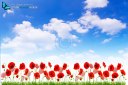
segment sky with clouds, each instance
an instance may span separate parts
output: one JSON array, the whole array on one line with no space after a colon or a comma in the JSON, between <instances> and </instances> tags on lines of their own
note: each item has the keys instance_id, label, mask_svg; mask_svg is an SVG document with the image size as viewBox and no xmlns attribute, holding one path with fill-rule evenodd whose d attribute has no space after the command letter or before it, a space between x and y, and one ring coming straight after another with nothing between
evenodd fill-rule
<instances>
[{"instance_id":1,"label":"sky with clouds","mask_svg":"<svg viewBox=\"0 0 128 85\"><path fill-rule=\"evenodd\" d=\"M19 4L30 4L36 8L15 8L6 11L0 8L0 27L1 41L0 39L1 47L1 63L5 63L11 61L19 62L40 61L52 61L53 63L57 63L68 62L68 63L89 61L93 62L98 61L100 62L105 61L109 63L122 62L124 66L128 66L127 62L128 60L128 15L127 11L128 7L128 0L60 0L30 0L32 1L26 0L14 0L16 1L8 0L3 0L10 6L16 6Z\"/></svg>"}]
</instances>

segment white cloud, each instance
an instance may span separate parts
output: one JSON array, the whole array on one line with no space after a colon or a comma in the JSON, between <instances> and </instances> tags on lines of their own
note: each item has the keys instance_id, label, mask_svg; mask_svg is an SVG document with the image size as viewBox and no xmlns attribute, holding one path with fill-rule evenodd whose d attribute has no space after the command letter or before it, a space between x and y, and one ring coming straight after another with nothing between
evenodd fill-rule
<instances>
[{"instance_id":1,"label":"white cloud","mask_svg":"<svg viewBox=\"0 0 128 85\"><path fill-rule=\"evenodd\" d=\"M101 8L106 7L109 2L108 0L85 0L85 4L86 4L85 8Z\"/></svg>"},{"instance_id":2,"label":"white cloud","mask_svg":"<svg viewBox=\"0 0 128 85\"><path fill-rule=\"evenodd\" d=\"M89 31L86 29L82 29L85 28L81 26L77 21L72 21L74 22L69 22L69 26L78 33L85 33Z\"/></svg>"},{"instance_id":3,"label":"white cloud","mask_svg":"<svg viewBox=\"0 0 128 85\"><path fill-rule=\"evenodd\" d=\"M14 14L14 10L8 10L4 13L3 14L4 19L5 18L7 14Z\"/></svg>"},{"instance_id":4,"label":"white cloud","mask_svg":"<svg viewBox=\"0 0 128 85\"><path fill-rule=\"evenodd\" d=\"M56 32L59 38L60 37L62 39L73 39L74 40L78 38L77 36L71 33L73 30L77 32L78 33L83 33L87 32L87 30L82 28L82 26L77 22L76 21L72 22L66 22L62 20L60 20L56 18L52 18L50 21L50 23L46 24L43 25L43 29L51 32Z\"/></svg>"},{"instance_id":5,"label":"white cloud","mask_svg":"<svg viewBox=\"0 0 128 85\"><path fill-rule=\"evenodd\" d=\"M108 0L85 0L85 9L87 9L86 13L78 19L78 22L84 25L86 28L88 30L93 28L96 27L97 27L99 30L100 28L102 33L106 33L110 35L113 35L121 31L121 30L126 28L126 24L122 22L121 21L114 18L105 18L103 19L99 17L101 16L97 16L99 15L93 13L90 11L88 10L90 9L97 8L101 8L106 7L109 2Z\"/></svg>"},{"instance_id":6,"label":"white cloud","mask_svg":"<svg viewBox=\"0 0 128 85\"><path fill-rule=\"evenodd\" d=\"M50 23L46 24L43 25L44 30L47 30L51 32L56 32L58 36L59 37L63 39L67 39L67 38L71 39L75 39L78 37L70 33L72 30L70 26L66 23L65 24L63 20L59 20L55 18L52 18L50 21Z\"/></svg>"},{"instance_id":7,"label":"white cloud","mask_svg":"<svg viewBox=\"0 0 128 85\"><path fill-rule=\"evenodd\" d=\"M102 42L102 44L104 44L109 42L113 39L111 38L106 38L108 39L104 39Z\"/></svg>"},{"instance_id":8,"label":"white cloud","mask_svg":"<svg viewBox=\"0 0 128 85\"><path fill-rule=\"evenodd\" d=\"M21 24L16 24L14 28L13 29L13 30L16 35L14 38L10 39L4 39L4 41L1 45L1 46L3 50L6 49L10 49L14 50L14 53L19 55L30 54L37 51L46 50L50 50L56 47L57 45L57 39L55 35L48 32L49 31L44 31L40 29L34 28L31 24L31 23L27 21L23 21L23 23Z\"/></svg>"},{"instance_id":9,"label":"white cloud","mask_svg":"<svg viewBox=\"0 0 128 85\"><path fill-rule=\"evenodd\" d=\"M4 13L3 15L4 19L6 17L6 13Z\"/></svg>"},{"instance_id":10,"label":"white cloud","mask_svg":"<svg viewBox=\"0 0 128 85\"><path fill-rule=\"evenodd\" d=\"M71 33L72 31L76 31L78 33L85 33L86 31L86 29L83 29L79 23L75 21L71 22L64 22L63 20L59 20L55 18L52 18L50 21L50 23L46 24L43 25L43 29L38 29L33 27L30 22L24 20L22 24L16 24L14 28L13 29L14 34L15 32L15 37L13 38L8 37L3 39L3 41L1 45L2 49L2 51L8 50L11 50L12 53L16 55L20 55L25 56L26 54L30 54L42 51L43 50L50 50L54 48L59 45L58 40L59 42L61 38L62 40L66 39L73 40L73 42L71 41L73 44L74 42L75 41L77 43L80 41L77 36ZM78 44L74 44L72 45L75 46ZM11 51L7 52L9 53ZM32 49L34 50L31 50Z\"/></svg>"},{"instance_id":11,"label":"white cloud","mask_svg":"<svg viewBox=\"0 0 128 85\"><path fill-rule=\"evenodd\" d=\"M126 28L126 24L120 21L120 20L108 18L101 19L97 14L92 14L91 11L87 11L82 17L78 19L79 23L83 24L87 29L91 29L95 27L96 27L102 31L104 33L108 33L106 34L112 35L116 34L121 31L121 30Z\"/></svg>"},{"instance_id":12,"label":"white cloud","mask_svg":"<svg viewBox=\"0 0 128 85\"><path fill-rule=\"evenodd\" d=\"M21 59L20 55L19 57L15 57L10 54L1 54L1 64L6 64L12 61L16 63L16 64L21 62L17 62L22 59L23 57Z\"/></svg>"},{"instance_id":13,"label":"white cloud","mask_svg":"<svg viewBox=\"0 0 128 85\"><path fill-rule=\"evenodd\" d=\"M117 33L121 30L125 28L126 28L126 24L122 23L121 21L116 19L106 18L107 19L102 19L98 22L96 24L101 30L102 28L102 32L106 32L108 34L113 35Z\"/></svg>"},{"instance_id":14,"label":"white cloud","mask_svg":"<svg viewBox=\"0 0 128 85\"><path fill-rule=\"evenodd\" d=\"M122 50L119 50L118 53L123 56L128 58L128 49L126 48Z\"/></svg>"},{"instance_id":15,"label":"white cloud","mask_svg":"<svg viewBox=\"0 0 128 85\"><path fill-rule=\"evenodd\" d=\"M9 37L7 37L3 39L3 43L4 41L5 43L11 40Z\"/></svg>"},{"instance_id":16,"label":"white cloud","mask_svg":"<svg viewBox=\"0 0 128 85\"><path fill-rule=\"evenodd\" d=\"M118 53L120 54L124 53L124 50L119 50Z\"/></svg>"},{"instance_id":17,"label":"white cloud","mask_svg":"<svg viewBox=\"0 0 128 85\"><path fill-rule=\"evenodd\" d=\"M14 13L14 10L7 10L7 13L10 14Z\"/></svg>"}]
</instances>

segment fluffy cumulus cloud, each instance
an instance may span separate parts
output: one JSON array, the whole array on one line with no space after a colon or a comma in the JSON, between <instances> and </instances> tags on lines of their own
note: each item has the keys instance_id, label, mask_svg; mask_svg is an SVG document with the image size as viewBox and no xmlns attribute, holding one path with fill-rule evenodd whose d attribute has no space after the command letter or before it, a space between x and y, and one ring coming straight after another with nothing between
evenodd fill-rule
<instances>
[{"instance_id":1,"label":"fluffy cumulus cloud","mask_svg":"<svg viewBox=\"0 0 128 85\"><path fill-rule=\"evenodd\" d=\"M1 46L3 50L6 49L10 49L15 51L13 52L20 55L21 54L27 54L42 50L49 50L55 48L56 44L57 46L56 40L57 42L57 39L55 35L48 32L49 31L44 31L40 29L34 28L31 24L31 23L27 21L23 21L22 24L16 24L14 28L13 27L14 34L15 32L15 37L11 39L9 38L5 38L2 44L1 45Z\"/></svg>"},{"instance_id":2,"label":"fluffy cumulus cloud","mask_svg":"<svg viewBox=\"0 0 128 85\"><path fill-rule=\"evenodd\" d=\"M106 7L109 2L107 1L109 0L86 0L85 3L86 4L85 8L101 8Z\"/></svg>"},{"instance_id":3,"label":"fluffy cumulus cloud","mask_svg":"<svg viewBox=\"0 0 128 85\"><path fill-rule=\"evenodd\" d=\"M126 24L125 24L119 20L115 19L107 18L106 19L102 19L98 22L96 24L101 30L102 28L102 32L105 32L111 35L113 35L117 33L123 29L126 28Z\"/></svg>"},{"instance_id":4,"label":"fluffy cumulus cloud","mask_svg":"<svg viewBox=\"0 0 128 85\"><path fill-rule=\"evenodd\" d=\"M13 29L13 31L15 34L16 35L12 38L8 37L3 39L3 41L1 45L2 49L2 51L9 50L11 50L11 54L12 53L16 55L23 55L23 56L27 54L31 54L42 51L43 50L50 50L55 48L60 45L59 44L58 40L61 39L63 40L68 39L72 40L76 42L79 42L79 40L77 36L71 33L72 31L76 31L78 33L83 33L87 32L85 28L84 30L81 25L77 22L76 21L70 22L65 22L56 18L52 18L48 24L44 24L42 29L40 28L34 28L30 22L28 21L24 21L20 24L16 24Z\"/></svg>"},{"instance_id":5,"label":"fluffy cumulus cloud","mask_svg":"<svg viewBox=\"0 0 128 85\"><path fill-rule=\"evenodd\" d=\"M121 30L126 28L126 24L117 19L113 18L114 19L110 18L103 18L105 19L100 18L97 14L95 14L90 11L86 11L86 12L80 19L79 17L79 21L78 19L79 23L83 24L87 29L91 29L95 27L96 27L102 31L100 32L107 33L108 35L112 35L116 34L121 31Z\"/></svg>"},{"instance_id":6,"label":"fluffy cumulus cloud","mask_svg":"<svg viewBox=\"0 0 128 85\"><path fill-rule=\"evenodd\" d=\"M78 38L78 37L70 32L75 31L78 33L83 33L87 32L87 30L82 28L82 26L76 21L70 22L66 22L62 20L60 20L56 18L52 18L48 24L44 24L43 27L43 29L51 32L56 32L58 36L59 37L63 39L73 39L73 40Z\"/></svg>"},{"instance_id":7,"label":"fluffy cumulus cloud","mask_svg":"<svg viewBox=\"0 0 128 85\"><path fill-rule=\"evenodd\" d=\"M91 29L95 27L96 27L102 31L100 32L106 33L110 35L112 35L116 34L121 31L121 30L126 28L126 24L117 19L113 18L103 18L103 19L95 13L94 13L91 11L88 10L90 9L98 8L102 8L106 7L109 2L108 0L85 0L85 9L87 9L83 16L82 16L78 19L79 23L83 24L87 29Z\"/></svg>"}]
</instances>

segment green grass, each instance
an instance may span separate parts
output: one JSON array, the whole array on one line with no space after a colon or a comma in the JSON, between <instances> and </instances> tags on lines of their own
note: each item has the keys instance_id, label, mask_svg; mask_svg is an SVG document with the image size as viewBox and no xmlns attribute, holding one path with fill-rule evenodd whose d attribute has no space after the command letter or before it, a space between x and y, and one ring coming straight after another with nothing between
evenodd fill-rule
<instances>
[{"instance_id":1,"label":"green grass","mask_svg":"<svg viewBox=\"0 0 128 85\"><path fill-rule=\"evenodd\" d=\"M126 85L125 82L113 82L115 83L109 82L93 82L95 83L91 82L21 82L23 83L17 82L3 82L2 85Z\"/></svg>"}]
</instances>

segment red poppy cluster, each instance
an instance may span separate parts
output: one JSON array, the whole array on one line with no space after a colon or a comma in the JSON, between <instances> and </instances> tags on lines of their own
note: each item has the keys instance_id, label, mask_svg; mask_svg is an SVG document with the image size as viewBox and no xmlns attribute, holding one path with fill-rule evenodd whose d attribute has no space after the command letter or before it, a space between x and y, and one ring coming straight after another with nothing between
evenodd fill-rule
<instances>
[{"instance_id":1,"label":"red poppy cluster","mask_svg":"<svg viewBox=\"0 0 128 85\"><path fill-rule=\"evenodd\" d=\"M25 63L20 63L19 67L16 67L15 63L13 62L9 62L7 66L3 64L2 67L2 68L4 72L2 73L1 74L1 78L3 79L8 77L13 76L14 80L16 77L18 80L19 76L20 78L24 77L23 78L22 80L26 81L30 79L30 75L34 75L33 76L37 81L37 79L41 79L41 76L45 77L48 80L53 80L53 79L57 81L60 81L61 79L68 78L69 80L74 79L75 81L78 80L86 80L83 78L88 78L84 76L86 76L87 73L87 75L89 80L96 78L98 78L95 76L97 76L102 80L109 79L113 81L121 76L124 78L124 77L126 74L125 70L123 68L122 70L122 65L123 64L119 63L115 66L112 64L111 64L107 66L105 62L104 62L101 64L97 62L94 63L94 64L87 62L84 63L82 67L79 63L75 63L72 69L67 66L70 66L66 63L65 62L62 66L58 64L54 65L52 65L49 61L48 64L42 62L39 64L32 62L30 62L29 67L28 69ZM75 75L74 73L75 71Z\"/></svg>"}]
</instances>

